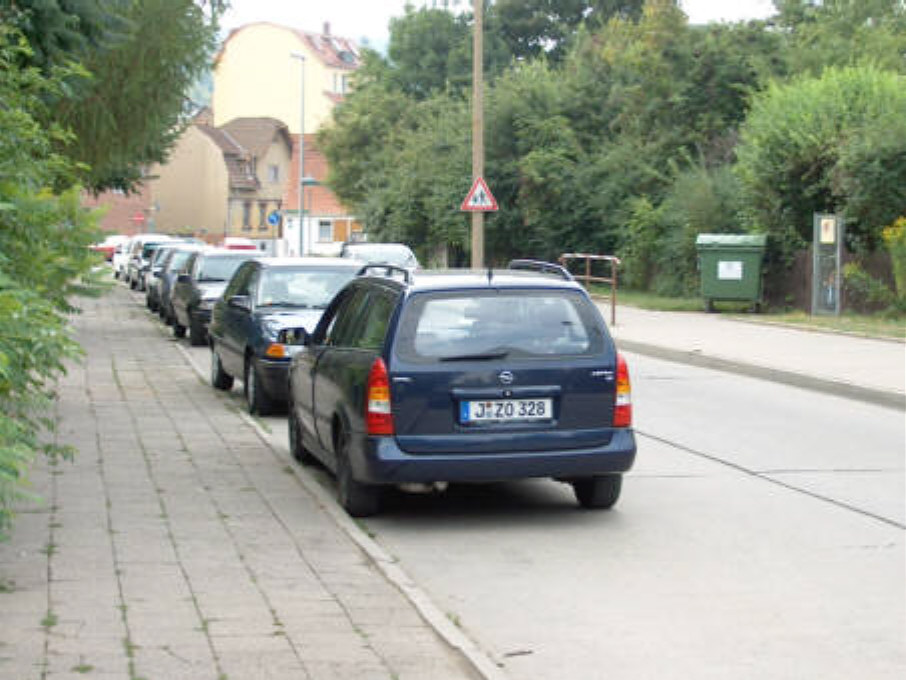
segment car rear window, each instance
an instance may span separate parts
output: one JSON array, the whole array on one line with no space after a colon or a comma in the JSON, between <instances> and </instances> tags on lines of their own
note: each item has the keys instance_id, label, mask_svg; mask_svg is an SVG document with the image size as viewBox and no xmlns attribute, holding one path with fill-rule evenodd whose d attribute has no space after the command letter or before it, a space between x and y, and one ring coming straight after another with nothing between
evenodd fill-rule
<instances>
[{"instance_id":1,"label":"car rear window","mask_svg":"<svg viewBox=\"0 0 906 680\"><path fill-rule=\"evenodd\" d=\"M383 244L363 244L361 245L347 245L343 252L343 256L375 263L386 263L404 267L418 267L418 262L415 256L409 248L401 245Z\"/></svg>"},{"instance_id":2,"label":"car rear window","mask_svg":"<svg viewBox=\"0 0 906 680\"><path fill-rule=\"evenodd\" d=\"M462 360L473 358L501 356L546 358L591 355L603 352L605 332L600 316L587 298L578 291L562 290L503 290L445 292L415 295L407 306L401 321L396 350L400 356L408 360Z\"/></svg>"}]
</instances>

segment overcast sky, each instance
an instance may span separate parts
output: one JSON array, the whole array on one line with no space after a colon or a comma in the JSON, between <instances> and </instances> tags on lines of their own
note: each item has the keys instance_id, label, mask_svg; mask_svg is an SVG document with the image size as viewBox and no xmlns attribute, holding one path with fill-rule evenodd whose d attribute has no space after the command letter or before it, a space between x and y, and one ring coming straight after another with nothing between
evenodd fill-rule
<instances>
[{"instance_id":1,"label":"overcast sky","mask_svg":"<svg viewBox=\"0 0 906 680\"><path fill-rule=\"evenodd\" d=\"M354 39L362 43L364 38L373 47L380 48L387 43L389 22L392 17L402 15L407 1L416 6L424 4L433 5L431 0L350 0L232 0L232 7L223 18L222 25L226 30L257 21L268 21L320 33L325 22L329 23L334 34ZM692 23L706 23L710 21L733 21L766 17L773 13L772 0L681 0L681 5ZM472 0L449 0L452 7L472 8Z\"/></svg>"}]
</instances>

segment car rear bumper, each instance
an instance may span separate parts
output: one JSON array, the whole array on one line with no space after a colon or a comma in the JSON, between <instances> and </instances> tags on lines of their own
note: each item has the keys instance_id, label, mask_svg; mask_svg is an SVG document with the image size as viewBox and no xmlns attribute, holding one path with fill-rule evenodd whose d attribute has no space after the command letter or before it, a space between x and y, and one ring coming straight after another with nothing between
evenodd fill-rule
<instances>
[{"instance_id":1,"label":"car rear bumper","mask_svg":"<svg viewBox=\"0 0 906 680\"><path fill-rule=\"evenodd\" d=\"M365 454L362 459L352 461L355 477L362 482L373 484L394 484L408 482L475 482L547 477L566 479L627 472L632 466L637 452L633 429L615 429L610 442L604 446L556 451L535 451L482 454L469 454L415 455L404 452L397 445L393 437L368 437L364 448Z\"/></svg>"}]
</instances>

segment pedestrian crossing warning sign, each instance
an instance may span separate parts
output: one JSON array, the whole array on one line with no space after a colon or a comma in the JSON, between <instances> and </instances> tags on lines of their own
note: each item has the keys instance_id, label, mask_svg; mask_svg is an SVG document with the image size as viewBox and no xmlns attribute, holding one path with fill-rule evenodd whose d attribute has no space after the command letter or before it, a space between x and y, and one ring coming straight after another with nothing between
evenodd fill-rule
<instances>
[{"instance_id":1,"label":"pedestrian crossing warning sign","mask_svg":"<svg viewBox=\"0 0 906 680\"><path fill-rule=\"evenodd\" d=\"M498 206L496 200L482 177L478 177L463 202L460 209L462 211L498 211Z\"/></svg>"}]
</instances>

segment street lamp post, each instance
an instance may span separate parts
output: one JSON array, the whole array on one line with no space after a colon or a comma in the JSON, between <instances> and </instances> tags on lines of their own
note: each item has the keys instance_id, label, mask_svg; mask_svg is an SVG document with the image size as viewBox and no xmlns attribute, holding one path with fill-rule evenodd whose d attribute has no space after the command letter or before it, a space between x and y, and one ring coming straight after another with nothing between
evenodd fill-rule
<instances>
[{"instance_id":1,"label":"street lamp post","mask_svg":"<svg viewBox=\"0 0 906 680\"><path fill-rule=\"evenodd\" d=\"M307 240L305 237L305 232L303 219L304 211L304 143L305 119L305 56L299 52L294 52L289 56L300 61L300 112L299 158L298 165L298 177L299 187L298 204L300 247L300 255L307 255Z\"/></svg>"}]
</instances>

